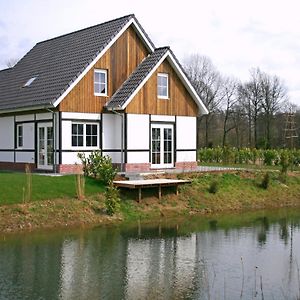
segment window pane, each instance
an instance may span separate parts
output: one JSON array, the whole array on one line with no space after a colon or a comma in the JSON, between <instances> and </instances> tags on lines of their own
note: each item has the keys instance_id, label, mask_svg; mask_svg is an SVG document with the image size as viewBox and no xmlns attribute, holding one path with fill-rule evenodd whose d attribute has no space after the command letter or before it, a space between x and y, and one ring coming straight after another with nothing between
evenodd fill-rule
<instances>
[{"instance_id":1,"label":"window pane","mask_svg":"<svg viewBox=\"0 0 300 300\"><path fill-rule=\"evenodd\" d=\"M92 135L98 135L97 130L97 125L92 125Z\"/></svg>"},{"instance_id":2,"label":"window pane","mask_svg":"<svg viewBox=\"0 0 300 300\"><path fill-rule=\"evenodd\" d=\"M95 146L96 148L97 144L97 136L92 136L92 145L90 146Z\"/></svg>"},{"instance_id":3,"label":"window pane","mask_svg":"<svg viewBox=\"0 0 300 300\"><path fill-rule=\"evenodd\" d=\"M91 125L88 125L87 123L86 128L86 135L91 135Z\"/></svg>"},{"instance_id":4,"label":"window pane","mask_svg":"<svg viewBox=\"0 0 300 300\"><path fill-rule=\"evenodd\" d=\"M86 146L91 146L91 136L86 136Z\"/></svg>"},{"instance_id":5,"label":"window pane","mask_svg":"<svg viewBox=\"0 0 300 300\"><path fill-rule=\"evenodd\" d=\"M72 124L72 134L77 134L77 124Z\"/></svg>"},{"instance_id":6,"label":"window pane","mask_svg":"<svg viewBox=\"0 0 300 300\"><path fill-rule=\"evenodd\" d=\"M83 146L83 136L78 136L78 145L76 146Z\"/></svg>"},{"instance_id":7,"label":"window pane","mask_svg":"<svg viewBox=\"0 0 300 300\"><path fill-rule=\"evenodd\" d=\"M78 134L83 135L83 124L78 124Z\"/></svg>"},{"instance_id":8,"label":"window pane","mask_svg":"<svg viewBox=\"0 0 300 300\"><path fill-rule=\"evenodd\" d=\"M101 83L99 86L100 92L100 93L105 94L106 94L106 85Z\"/></svg>"},{"instance_id":9,"label":"window pane","mask_svg":"<svg viewBox=\"0 0 300 300\"><path fill-rule=\"evenodd\" d=\"M78 146L77 141L77 137L76 136L72 136L72 146Z\"/></svg>"},{"instance_id":10,"label":"window pane","mask_svg":"<svg viewBox=\"0 0 300 300\"><path fill-rule=\"evenodd\" d=\"M100 93L100 87L99 83L95 83L94 86L94 92L96 93Z\"/></svg>"}]
</instances>

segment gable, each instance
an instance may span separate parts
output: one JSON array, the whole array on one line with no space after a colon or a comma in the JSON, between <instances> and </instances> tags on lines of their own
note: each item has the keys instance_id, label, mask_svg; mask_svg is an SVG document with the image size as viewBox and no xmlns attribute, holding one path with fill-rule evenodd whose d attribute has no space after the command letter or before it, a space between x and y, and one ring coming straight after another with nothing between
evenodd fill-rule
<instances>
[{"instance_id":1,"label":"gable","mask_svg":"<svg viewBox=\"0 0 300 300\"><path fill-rule=\"evenodd\" d=\"M145 45L131 25L115 42L95 64L75 86L62 101L59 106L60 111L72 112L101 113L104 105L142 61L149 53ZM94 96L94 69L104 69L108 70L108 96Z\"/></svg>"},{"instance_id":2,"label":"gable","mask_svg":"<svg viewBox=\"0 0 300 300\"><path fill-rule=\"evenodd\" d=\"M188 116L198 116L198 107L196 103L169 62L167 58L165 59L133 98L125 110L127 113L144 114L173 115ZM167 73L169 76L169 99L159 99L157 96L157 73Z\"/></svg>"}]
</instances>

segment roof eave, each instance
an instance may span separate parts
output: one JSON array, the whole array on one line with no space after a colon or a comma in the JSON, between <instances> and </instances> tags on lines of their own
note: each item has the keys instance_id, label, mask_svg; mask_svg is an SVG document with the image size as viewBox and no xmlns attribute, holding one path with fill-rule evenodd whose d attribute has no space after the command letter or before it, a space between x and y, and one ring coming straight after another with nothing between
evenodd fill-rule
<instances>
[{"instance_id":1,"label":"roof eave","mask_svg":"<svg viewBox=\"0 0 300 300\"><path fill-rule=\"evenodd\" d=\"M41 110L54 108L52 104L51 103L49 104L38 105L22 107L14 108L4 109L0 109L0 115L5 114L15 113L29 111Z\"/></svg>"}]
</instances>

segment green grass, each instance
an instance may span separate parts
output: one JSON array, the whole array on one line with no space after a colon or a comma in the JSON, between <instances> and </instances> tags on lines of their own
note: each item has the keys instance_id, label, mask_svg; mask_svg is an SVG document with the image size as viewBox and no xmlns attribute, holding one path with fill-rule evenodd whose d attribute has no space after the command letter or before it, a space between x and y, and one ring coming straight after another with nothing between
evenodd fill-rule
<instances>
[{"instance_id":1,"label":"green grass","mask_svg":"<svg viewBox=\"0 0 300 300\"><path fill-rule=\"evenodd\" d=\"M57 176L48 176L32 174L32 201L44 200L48 200L60 198L75 198L76 194L75 175ZM26 174L22 173L10 173L2 172L0 175L0 205L6 204L23 203L23 190L26 186ZM88 196L98 193L104 192L105 189L103 184L96 180L91 178L86 178L85 183L85 194Z\"/></svg>"}]
</instances>

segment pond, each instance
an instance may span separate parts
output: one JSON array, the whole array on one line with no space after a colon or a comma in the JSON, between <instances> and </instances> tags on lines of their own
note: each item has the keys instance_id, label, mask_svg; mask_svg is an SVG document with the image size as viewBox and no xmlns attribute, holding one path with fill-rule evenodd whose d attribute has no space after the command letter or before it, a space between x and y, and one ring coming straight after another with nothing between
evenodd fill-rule
<instances>
[{"instance_id":1,"label":"pond","mask_svg":"<svg viewBox=\"0 0 300 300\"><path fill-rule=\"evenodd\" d=\"M300 209L215 216L196 216L173 220L161 220L154 224L145 224L138 222L134 224L71 231L34 233L0 236L0 299L297 299L300 295Z\"/></svg>"}]
</instances>

